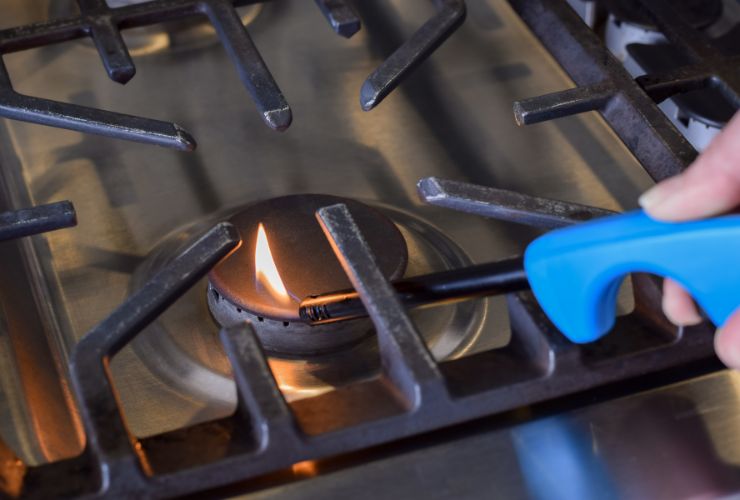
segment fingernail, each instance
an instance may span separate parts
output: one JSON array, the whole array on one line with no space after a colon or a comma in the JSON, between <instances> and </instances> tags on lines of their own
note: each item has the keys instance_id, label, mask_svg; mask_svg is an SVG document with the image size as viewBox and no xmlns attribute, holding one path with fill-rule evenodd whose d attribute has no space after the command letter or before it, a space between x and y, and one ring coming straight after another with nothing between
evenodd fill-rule
<instances>
[{"instance_id":1,"label":"fingernail","mask_svg":"<svg viewBox=\"0 0 740 500\"><path fill-rule=\"evenodd\" d=\"M700 324L703 320L699 313L695 311L690 311L685 314L682 318L682 323L680 323L684 326L692 326Z\"/></svg>"},{"instance_id":2,"label":"fingernail","mask_svg":"<svg viewBox=\"0 0 740 500\"><path fill-rule=\"evenodd\" d=\"M716 352L721 361L728 367L733 369L740 370L740 342L733 338L733 332L724 330L720 327L716 332L714 342Z\"/></svg>"},{"instance_id":3,"label":"fingernail","mask_svg":"<svg viewBox=\"0 0 740 500\"><path fill-rule=\"evenodd\" d=\"M671 195L671 190L666 188L665 184L657 184L642 194L638 199L638 203L643 209L648 210L658 205Z\"/></svg>"},{"instance_id":4,"label":"fingernail","mask_svg":"<svg viewBox=\"0 0 740 500\"><path fill-rule=\"evenodd\" d=\"M695 305L689 296L684 292L679 292L673 289L669 289L666 282L665 292L662 298L662 308L667 318L674 324L678 326L692 326L701 323L702 319Z\"/></svg>"},{"instance_id":5,"label":"fingernail","mask_svg":"<svg viewBox=\"0 0 740 500\"><path fill-rule=\"evenodd\" d=\"M669 321L678 326L691 326L696 325L702 322L702 317L694 310L684 310L672 311L671 309L664 306L664 312Z\"/></svg>"}]
</instances>

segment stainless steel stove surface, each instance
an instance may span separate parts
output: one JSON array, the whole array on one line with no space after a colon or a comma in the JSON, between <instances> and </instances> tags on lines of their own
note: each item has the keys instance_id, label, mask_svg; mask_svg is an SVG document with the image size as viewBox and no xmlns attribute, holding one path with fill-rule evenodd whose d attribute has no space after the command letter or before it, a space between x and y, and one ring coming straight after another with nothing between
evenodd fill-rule
<instances>
[{"instance_id":1,"label":"stainless steel stove surface","mask_svg":"<svg viewBox=\"0 0 740 500\"><path fill-rule=\"evenodd\" d=\"M92 41L84 39L2 56L16 92L179 123L197 139L198 149L185 152L8 120L0 123L0 199L8 209L72 199L79 226L0 245L0 434L13 451L28 467L78 456L85 446L84 430L74 405L67 363L79 340L211 226L247 204L291 194L327 194L363 201L383 212L397 224L409 248L407 276L518 255L539 230L424 204L415 190L418 179L435 176L618 211L634 208L638 197L653 181L602 118L593 112L526 127L516 126L512 102L574 86L505 1L467 0L467 21L393 92L369 113L360 109L359 92L366 77L436 11L432 2L391 0L357 3L363 29L347 40L333 33L312 1L280 0L241 10L253 40L292 109L292 126L280 133L265 126L213 31L188 28L188 37L178 37L177 24L161 32L156 26L125 31L138 72L124 87L108 79ZM490 495L543 498L560 476L570 478L563 496L667 497L740 493L740 378L734 373L720 373L597 405L549 415L523 410L340 458L295 464L292 468L216 493L225 495L246 492L256 497L377 496L478 497ZM144 438L223 418L237 411L237 388L206 300L207 279L202 277L185 295L111 360L111 371L126 424L134 436ZM411 315L437 361L463 358L508 345L512 334L506 297L499 297L415 312ZM315 357L270 355L269 364L286 399L292 404L377 377L380 365L377 343L373 339L344 350ZM70 13L64 0L4 1L0 30ZM634 308L628 285L620 303L623 313ZM310 419L301 422L307 434L326 430ZM653 479L682 476L682 489ZM398 404L378 396L377 406L390 405ZM191 453L210 455L196 446Z\"/></svg>"}]
</instances>

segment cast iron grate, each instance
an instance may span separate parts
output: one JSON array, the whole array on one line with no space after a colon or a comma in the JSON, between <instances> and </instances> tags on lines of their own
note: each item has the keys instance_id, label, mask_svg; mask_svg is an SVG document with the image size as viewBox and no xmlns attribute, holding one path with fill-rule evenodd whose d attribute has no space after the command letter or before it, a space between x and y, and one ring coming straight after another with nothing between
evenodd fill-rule
<instances>
[{"instance_id":1,"label":"cast iron grate","mask_svg":"<svg viewBox=\"0 0 740 500\"><path fill-rule=\"evenodd\" d=\"M518 124L529 124L589 111L598 110L615 132L640 162L653 179L658 180L680 173L693 159L697 153L655 104L678 94L709 87L719 90L735 108L740 107L740 55L728 53L680 17L667 0L634 0L676 48L684 53L691 63L663 73L644 75L634 79L588 26L582 21L565 0L509 0L512 6L537 37L575 82L576 88L519 101L513 106Z\"/></svg>"},{"instance_id":2,"label":"cast iron grate","mask_svg":"<svg viewBox=\"0 0 740 500\"><path fill-rule=\"evenodd\" d=\"M91 38L110 78L123 85L134 77L136 68L120 31L185 18L208 17L265 123L274 130L286 130L292 121L291 109L237 13L236 7L259 3L265 0L156 0L113 8L103 0L76 0L80 10L79 16L0 30L0 117L190 151L196 147L195 139L183 128L173 123L23 95L14 90L1 55L85 37ZM465 16L464 0L431 0L439 11L369 77L362 89L361 101L364 109L369 110L392 91L411 70L429 56L462 22ZM352 37L360 28L360 20L347 0L314 0L334 30L343 37Z\"/></svg>"},{"instance_id":3,"label":"cast iron grate","mask_svg":"<svg viewBox=\"0 0 740 500\"><path fill-rule=\"evenodd\" d=\"M112 357L240 243L237 232L228 222L217 225L181 254L93 330L74 349L70 369L87 440L84 453L76 458L33 467L24 466L3 443L6 460L0 470L6 494L46 497L69 495L157 497L179 496L242 481L304 461L346 453L609 383L700 360L712 355L712 330L708 324L678 332L660 313L659 283L647 276L633 276L636 311L618 319L615 333L588 347L571 344L551 325L530 293L511 294L507 299L513 337L505 347L442 363L434 360L391 286L379 270L370 249L344 204L319 209L316 216L375 324L382 368L382 387L393 386L384 402L398 402L389 412L378 412L378 388L356 382L340 391L288 404L279 390L256 336L247 324L221 332L220 338L234 371L239 403L235 414L227 418L140 440L129 433L118 403L108 367ZM440 206L545 228L559 227L612 213L605 210L462 183L429 178L418 183L422 199ZM319 429L313 416L321 415Z\"/></svg>"},{"instance_id":4,"label":"cast iron grate","mask_svg":"<svg viewBox=\"0 0 740 500\"><path fill-rule=\"evenodd\" d=\"M35 207L0 213L0 242L74 226L76 225L76 214L73 206L68 200Z\"/></svg>"},{"instance_id":5,"label":"cast iron grate","mask_svg":"<svg viewBox=\"0 0 740 500\"><path fill-rule=\"evenodd\" d=\"M238 411L231 417L139 441L129 433L122 416L108 370L108 360L240 243L233 227L220 223L168 265L91 332L74 349L71 366L72 380L87 438L85 452L79 457L35 467L24 466L3 444L4 461L0 471L6 493L42 497L65 495L169 497L191 493L251 478L307 460L350 452L494 413L707 358L712 354L712 328L706 324L678 331L660 314L660 284L649 276L633 275L636 311L618 319L615 332L590 346L569 344L550 323L529 292L508 295L507 300L513 337L505 347L442 363L435 362L391 286L378 270L373 256L346 207L339 205L319 209L317 217L350 279L361 296L376 327L384 381L401 402L394 411L374 418L377 399L367 396L368 385L355 383L337 396L330 393L290 405L283 399L257 340L248 325L221 332L221 340L232 365L239 397ZM648 127L653 133L649 148L623 139L654 177L668 176L683 167L694 154L654 105L651 95L615 66L598 39L581 31L579 18L560 0L511 0L531 26L542 20L546 37L561 38L565 51L553 50L580 85L588 86L572 92L565 104L556 104L547 97L523 103L519 109L558 109L561 105L572 112L594 107L593 85L602 85L602 112L623 130L630 121L620 122L620 105L635 127ZM474 185L429 178L419 183L421 197L432 204L473 214L548 228L558 227L609 214L606 210ZM307 432L301 420L308 414L327 416L326 429ZM210 460L197 461L204 449L215 450ZM736 89L735 80L720 74L728 89ZM350 398L352 404L336 405L337 398ZM671 80L666 87L681 86Z\"/></svg>"}]
</instances>

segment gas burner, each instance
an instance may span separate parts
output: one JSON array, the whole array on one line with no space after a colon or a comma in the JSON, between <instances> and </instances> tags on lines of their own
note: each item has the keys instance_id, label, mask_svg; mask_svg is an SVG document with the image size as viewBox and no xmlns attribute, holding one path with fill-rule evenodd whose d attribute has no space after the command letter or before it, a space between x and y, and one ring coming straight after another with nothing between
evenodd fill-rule
<instances>
[{"instance_id":1,"label":"gas burner","mask_svg":"<svg viewBox=\"0 0 740 500\"><path fill-rule=\"evenodd\" d=\"M703 151L735 113L735 107L718 89L710 87L677 95L663 102L659 106L692 145L699 151ZM629 64L625 63L625 67L633 74L655 74L673 70L681 66L690 64L691 60L680 50L670 44L665 43L660 45L632 44L627 47ZM740 24L728 33L714 40L714 44L728 55L736 55L740 53Z\"/></svg>"},{"instance_id":2,"label":"gas burner","mask_svg":"<svg viewBox=\"0 0 740 500\"><path fill-rule=\"evenodd\" d=\"M401 276L404 266L408 276L469 266L472 262L455 243L424 220L400 210L375 203L363 203L331 196L308 196L315 202L304 205L302 214L292 214L288 223L295 231L278 230L277 222L288 216L284 199L290 204L306 197L299 195L246 205L195 223L166 236L134 273L129 289L137 290L216 221L232 218L243 229L248 220L252 220L252 229L233 258L255 247L260 221L288 291L299 295L309 276L319 276L321 287L305 284L307 294L350 286L346 279L336 274L339 265L312 212L313 208L340 202L348 205L377 253L387 276ZM214 295L209 279L202 279L132 342L132 350L118 355L127 357L119 373L114 359L114 376L127 377L132 371L149 373L145 383L179 397L177 406L170 415L164 409L156 420L136 408L138 398L121 393L129 425L136 436L147 436L177 428L180 415L188 415L188 425L233 414L237 399L231 367L218 336L220 327L211 311ZM380 358L372 324L361 321L349 327L347 322L328 325L337 330L323 330L297 322L298 308L296 302L287 309L288 326L283 325L285 315L271 320L276 310L261 309L253 324L265 343L265 326L272 326L283 335L283 342L305 340L300 331L310 327L321 337L333 331L341 340L320 354L288 354L269 349L268 362L285 399L293 401L312 397L377 376L380 370ZM410 313L434 358L441 361L465 356L474 345L489 311L488 301L470 301L433 308L417 310ZM301 263L308 255L312 266L283 267L283 260L295 255ZM304 239L306 228L299 227L299 219L316 231L312 237L322 237L310 244ZM225 321L247 319L234 310L227 313ZM370 220L377 220L386 228L365 227ZM293 345L306 352L317 345ZM307 249L314 244L323 251L313 254ZM245 278L242 286L254 286L254 279ZM226 291L219 294L221 304L226 304ZM276 203L283 210L271 210ZM317 258L327 259L316 266ZM335 283L322 274L331 274ZM219 275L227 269L218 266Z\"/></svg>"},{"instance_id":3,"label":"gas burner","mask_svg":"<svg viewBox=\"0 0 740 500\"><path fill-rule=\"evenodd\" d=\"M241 247L216 267L209 275L208 305L219 325L227 327L249 320L267 352L285 355L310 355L338 349L355 343L370 332L371 326L368 320L355 322L348 326L341 325L311 326L301 321L298 314L298 305L302 298L333 290L351 288L350 283L315 217L315 213L319 208L339 203L346 204L368 240L383 273L390 279L400 278L406 269L408 254L404 239L395 224L378 211L362 203L329 195L292 195L273 199L258 203L233 216L229 221L239 230L243 243Z\"/></svg>"},{"instance_id":4,"label":"gas burner","mask_svg":"<svg viewBox=\"0 0 740 500\"><path fill-rule=\"evenodd\" d=\"M646 74L660 74L693 63L684 52L668 42L666 38L650 20L637 3L633 0L625 2L605 2L610 11L604 34L607 47L622 62L629 73L635 77ZM718 89L707 88L674 96L660 103L659 107L696 150L703 151L733 114L735 108ZM720 21L734 23L732 12L726 13L721 0L689 0L675 3L675 9L694 29L708 31L719 25ZM729 55L734 55L737 51L738 29L734 29L715 40L715 44Z\"/></svg>"},{"instance_id":5,"label":"gas burner","mask_svg":"<svg viewBox=\"0 0 740 500\"><path fill-rule=\"evenodd\" d=\"M650 44L667 43L666 38L657 28L645 12L639 1L635 0L603 1L609 12L604 35L606 44L610 50L620 61L625 62L628 58L627 45L635 43ZM687 21L693 28L701 30L705 29L719 20L722 14L722 0L684 0L675 3L674 7L677 14Z\"/></svg>"}]
</instances>

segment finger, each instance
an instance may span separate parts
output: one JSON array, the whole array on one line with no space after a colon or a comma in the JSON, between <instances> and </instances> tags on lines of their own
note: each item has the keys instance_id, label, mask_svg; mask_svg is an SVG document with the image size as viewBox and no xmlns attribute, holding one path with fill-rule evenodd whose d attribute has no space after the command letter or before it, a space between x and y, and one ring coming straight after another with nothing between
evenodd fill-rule
<instances>
[{"instance_id":1,"label":"finger","mask_svg":"<svg viewBox=\"0 0 740 500\"><path fill-rule=\"evenodd\" d=\"M640 199L640 204L649 215L657 219L677 221L708 217L726 212L740 205L740 112L738 112L709 146L685 172L662 182L646 192Z\"/></svg>"},{"instance_id":2,"label":"finger","mask_svg":"<svg viewBox=\"0 0 740 500\"><path fill-rule=\"evenodd\" d=\"M663 292L662 307L665 314L671 322L679 326L686 326L699 324L702 320L690 295L676 282L670 279L664 279Z\"/></svg>"},{"instance_id":3,"label":"finger","mask_svg":"<svg viewBox=\"0 0 740 500\"><path fill-rule=\"evenodd\" d=\"M740 311L736 311L716 333L714 341L715 351L722 362L727 366L734 369L740 369Z\"/></svg>"}]
</instances>

